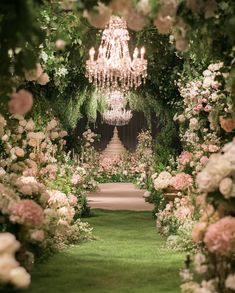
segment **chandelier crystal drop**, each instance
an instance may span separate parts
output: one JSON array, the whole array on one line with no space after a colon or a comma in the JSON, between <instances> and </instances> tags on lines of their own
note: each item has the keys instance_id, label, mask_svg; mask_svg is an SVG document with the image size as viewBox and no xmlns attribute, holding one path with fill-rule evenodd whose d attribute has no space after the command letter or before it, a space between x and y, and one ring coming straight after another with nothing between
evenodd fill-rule
<instances>
[{"instance_id":1,"label":"chandelier crystal drop","mask_svg":"<svg viewBox=\"0 0 235 293\"><path fill-rule=\"evenodd\" d=\"M96 53L94 47L89 50L90 59L86 61L86 75L91 83L99 89L112 90L119 89L123 91L127 91L131 88L136 88L141 85L142 81L145 82L147 74L147 60L144 58L145 50L144 46L141 49L135 48L132 59L129 52L128 43L130 38L125 19L115 16L111 16L110 20L103 32L100 46L96 57Z\"/></svg>"},{"instance_id":2,"label":"chandelier crystal drop","mask_svg":"<svg viewBox=\"0 0 235 293\"><path fill-rule=\"evenodd\" d=\"M110 125L121 126L127 125L131 119L133 115L131 111L132 110L127 110L122 108L120 109L112 109L108 110L103 114L103 118L104 122Z\"/></svg>"}]
</instances>

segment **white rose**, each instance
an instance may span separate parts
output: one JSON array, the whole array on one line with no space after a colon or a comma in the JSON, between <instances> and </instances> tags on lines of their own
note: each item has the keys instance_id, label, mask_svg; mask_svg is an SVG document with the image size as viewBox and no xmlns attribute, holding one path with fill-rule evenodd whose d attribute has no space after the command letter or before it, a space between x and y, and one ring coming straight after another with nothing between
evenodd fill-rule
<instances>
[{"instance_id":1,"label":"white rose","mask_svg":"<svg viewBox=\"0 0 235 293\"><path fill-rule=\"evenodd\" d=\"M235 274L232 275L231 273L227 278L225 282L225 287L232 290L235 290Z\"/></svg>"},{"instance_id":2,"label":"white rose","mask_svg":"<svg viewBox=\"0 0 235 293\"><path fill-rule=\"evenodd\" d=\"M3 140L1 141L5 141L5 142L9 140L9 138L7 134L3 135L1 139Z\"/></svg>"},{"instance_id":3,"label":"white rose","mask_svg":"<svg viewBox=\"0 0 235 293\"><path fill-rule=\"evenodd\" d=\"M219 189L222 194L223 194L225 198L229 198L231 193L233 189L233 183L232 179L227 177L227 178L222 179L219 185Z\"/></svg>"},{"instance_id":4,"label":"white rose","mask_svg":"<svg viewBox=\"0 0 235 293\"><path fill-rule=\"evenodd\" d=\"M25 127L27 123L28 122L24 119L22 120L20 120L19 123L20 126Z\"/></svg>"},{"instance_id":5,"label":"white rose","mask_svg":"<svg viewBox=\"0 0 235 293\"><path fill-rule=\"evenodd\" d=\"M3 254L13 254L19 249L20 245L20 243L18 242L13 234L7 232L5 233L0 233L0 255Z\"/></svg>"},{"instance_id":6,"label":"white rose","mask_svg":"<svg viewBox=\"0 0 235 293\"><path fill-rule=\"evenodd\" d=\"M32 131L35 129L35 124L33 120L32 119L31 117L30 121L29 119L25 127L27 129L25 130Z\"/></svg>"},{"instance_id":7,"label":"white rose","mask_svg":"<svg viewBox=\"0 0 235 293\"><path fill-rule=\"evenodd\" d=\"M0 280L3 281L8 282L10 278L10 274L11 270L17 267L18 267L19 264L11 254L2 254L4 255L0 255Z\"/></svg>"},{"instance_id":8,"label":"white rose","mask_svg":"<svg viewBox=\"0 0 235 293\"><path fill-rule=\"evenodd\" d=\"M203 71L203 76L207 77L210 76L211 76L212 72L211 71L207 69L208 70Z\"/></svg>"},{"instance_id":9,"label":"white rose","mask_svg":"<svg viewBox=\"0 0 235 293\"><path fill-rule=\"evenodd\" d=\"M59 137L59 136L58 132L52 132L51 135L51 139L53 139L53 140Z\"/></svg>"},{"instance_id":10,"label":"white rose","mask_svg":"<svg viewBox=\"0 0 235 293\"><path fill-rule=\"evenodd\" d=\"M10 271L10 280L16 287L21 288L26 288L30 285L31 279L30 275L27 272L23 267L19 267Z\"/></svg>"},{"instance_id":11,"label":"white rose","mask_svg":"<svg viewBox=\"0 0 235 293\"><path fill-rule=\"evenodd\" d=\"M182 114L178 116L179 123L180 122L184 122L186 120L184 115Z\"/></svg>"}]
</instances>

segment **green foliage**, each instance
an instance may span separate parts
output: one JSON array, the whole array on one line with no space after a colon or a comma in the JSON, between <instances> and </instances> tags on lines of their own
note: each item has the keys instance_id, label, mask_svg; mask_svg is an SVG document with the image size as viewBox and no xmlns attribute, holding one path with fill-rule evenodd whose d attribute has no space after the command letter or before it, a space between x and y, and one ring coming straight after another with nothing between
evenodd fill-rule
<instances>
[{"instance_id":1,"label":"green foliage","mask_svg":"<svg viewBox=\"0 0 235 293\"><path fill-rule=\"evenodd\" d=\"M39 13L42 2L39 0L23 0L13 1L3 0L0 4L0 41L1 39L0 48L0 77L1 75L0 84L0 92L5 93L11 91L13 85L16 86L22 81L18 78L24 75L23 69L33 68L38 59L39 51L39 45L43 42L44 34L41 29L37 18Z\"/></svg>"}]
</instances>

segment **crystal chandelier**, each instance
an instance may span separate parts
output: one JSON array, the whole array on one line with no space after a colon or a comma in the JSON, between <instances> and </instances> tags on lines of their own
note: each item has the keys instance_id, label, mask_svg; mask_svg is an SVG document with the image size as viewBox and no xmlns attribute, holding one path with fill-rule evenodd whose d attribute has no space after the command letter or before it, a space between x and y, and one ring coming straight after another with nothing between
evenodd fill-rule
<instances>
[{"instance_id":1,"label":"crystal chandelier","mask_svg":"<svg viewBox=\"0 0 235 293\"><path fill-rule=\"evenodd\" d=\"M121 91L116 90L107 94L107 104L109 108L115 109L119 109L124 107L125 100L125 96L124 95Z\"/></svg>"},{"instance_id":2,"label":"crystal chandelier","mask_svg":"<svg viewBox=\"0 0 235 293\"><path fill-rule=\"evenodd\" d=\"M143 46L139 52L138 48L135 48L132 59L129 52L128 43L130 37L127 28L126 22L124 19L117 16L111 16L110 20L103 32L100 46L98 51L97 58L95 58L96 53L94 47L89 50L90 59L86 61L86 75L91 83L95 86L100 89L110 90L121 89L122 91L126 91L133 87L136 88L141 85L142 81L145 82L147 74L147 60L144 59L145 49Z\"/></svg>"},{"instance_id":3,"label":"crystal chandelier","mask_svg":"<svg viewBox=\"0 0 235 293\"><path fill-rule=\"evenodd\" d=\"M120 126L127 125L129 122L133 115L131 111L132 110L128 110L121 108L119 109L111 109L107 111L103 114L103 119L107 124L112 125Z\"/></svg>"}]
</instances>

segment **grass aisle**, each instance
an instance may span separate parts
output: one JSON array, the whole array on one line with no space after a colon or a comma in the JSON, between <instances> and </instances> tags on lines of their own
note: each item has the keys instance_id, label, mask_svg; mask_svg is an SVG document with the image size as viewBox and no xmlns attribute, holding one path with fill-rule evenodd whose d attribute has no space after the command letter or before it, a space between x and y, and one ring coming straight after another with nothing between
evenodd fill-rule
<instances>
[{"instance_id":1,"label":"grass aisle","mask_svg":"<svg viewBox=\"0 0 235 293\"><path fill-rule=\"evenodd\" d=\"M94 227L94 234L100 239L73 247L50 258L48 262L37 265L33 274L31 289L26 292L35 293L44 293L48 292L53 293L118 293L163 293L161 292L174 293L179 292L179 281L178 270L183 264L184 254L173 252L163 248L164 242L156 232L155 225L150 212L112 211L94 210L94 216L87 221Z\"/></svg>"}]
</instances>

